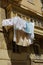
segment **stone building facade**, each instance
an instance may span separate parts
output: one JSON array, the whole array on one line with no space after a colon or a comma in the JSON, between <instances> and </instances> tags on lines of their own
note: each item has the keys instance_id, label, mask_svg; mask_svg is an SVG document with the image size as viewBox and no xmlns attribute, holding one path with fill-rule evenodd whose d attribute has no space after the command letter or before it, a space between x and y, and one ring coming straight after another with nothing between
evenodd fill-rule
<instances>
[{"instance_id":1,"label":"stone building facade","mask_svg":"<svg viewBox=\"0 0 43 65\"><path fill-rule=\"evenodd\" d=\"M28 65L40 65L38 64L43 65L43 16L42 12L43 14L42 8L42 4L41 0L1 0L0 3L0 65L25 65L23 64ZM12 36L13 32L12 31L14 30L10 29L9 32L6 32L5 28L3 32L2 24L2 20L8 18L6 19L14 17L17 15L20 16L22 18L27 20L28 21L32 21L30 20L34 21L35 25L34 33L35 35L34 44L26 48L19 47L20 53L16 53L13 51L13 47L11 42L10 41L12 40ZM36 51L38 51L38 54L37 52L36 53L34 49L35 45L37 46L38 50L36 48Z\"/></svg>"}]
</instances>

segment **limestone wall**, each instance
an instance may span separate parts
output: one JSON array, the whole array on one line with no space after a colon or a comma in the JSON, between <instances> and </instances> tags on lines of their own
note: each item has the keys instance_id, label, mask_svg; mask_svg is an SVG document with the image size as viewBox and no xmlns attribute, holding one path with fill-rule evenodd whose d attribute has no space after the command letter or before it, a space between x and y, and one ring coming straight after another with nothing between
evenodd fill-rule
<instances>
[{"instance_id":1,"label":"limestone wall","mask_svg":"<svg viewBox=\"0 0 43 65\"><path fill-rule=\"evenodd\" d=\"M37 13L37 12L41 14L42 13L41 10L42 5L40 0L30 0L32 1L28 0L22 0L21 3L21 7L22 7L28 10L32 10L32 11Z\"/></svg>"}]
</instances>

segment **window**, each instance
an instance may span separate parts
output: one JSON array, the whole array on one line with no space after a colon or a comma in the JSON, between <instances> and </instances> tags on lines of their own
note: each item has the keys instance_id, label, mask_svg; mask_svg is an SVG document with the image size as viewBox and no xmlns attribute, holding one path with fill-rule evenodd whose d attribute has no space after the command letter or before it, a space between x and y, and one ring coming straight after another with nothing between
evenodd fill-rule
<instances>
[{"instance_id":1,"label":"window","mask_svg":"<svg viewBox=\"0 0 43 65\"><path fill-rule=\"evenodd\" d=\"M40 46L41 45L37 44L37 42L33 45L33 49L35 54L36 55L40 56Z\"/></svg>"}]
</instances>

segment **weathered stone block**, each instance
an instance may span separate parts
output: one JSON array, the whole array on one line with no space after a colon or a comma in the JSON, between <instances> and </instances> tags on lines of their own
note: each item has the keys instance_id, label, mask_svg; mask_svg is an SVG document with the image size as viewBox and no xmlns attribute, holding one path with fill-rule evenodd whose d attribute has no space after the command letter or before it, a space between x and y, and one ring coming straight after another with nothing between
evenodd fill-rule
<instances>
[{"instance_id":1,"label":"weathered stone block","mask_svg":"<svg viewBox=\"0 0 43 65\"><path fill-rule=\"evenodd\" d=\"M12 50L8 50L0 49L0 60L4 60L2 59L6 60L10 60L12 55Z\"/></svg>"},{"instance_id":2,"label":"weathered stone block","mask_svg":"<svg viewBox=\"0 0 43 65\"><path fill-rule=\"evenodd\" d=\"M2 28L2 20L6 18L5 11L5 9L0 7L0 28Z\"/></svg>"},{"instance_id":3,"label":"weathered stone block","mask_svg":"<svg viewBox=\"0 0 43 65\"><path fill-rule=\"evenodd\" d=\"M0 49L7 49L7 47L5 39L3 33L0 33Z\"/></svg>"},{"instance_id":4,"label":"weathered stone block","mask_svg":"<svg viewBox=\"0 0 43 65\"><path fill-rule=\"evenodd\" d=\"M11 61L9 60L0 60L0 65L12 65Z\"/></svg>"}]
</instances>

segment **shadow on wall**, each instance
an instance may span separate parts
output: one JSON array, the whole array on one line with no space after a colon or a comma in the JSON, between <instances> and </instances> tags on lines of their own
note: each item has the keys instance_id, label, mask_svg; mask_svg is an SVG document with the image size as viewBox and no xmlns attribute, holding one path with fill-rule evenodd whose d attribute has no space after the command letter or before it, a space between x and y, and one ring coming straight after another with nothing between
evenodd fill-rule
<instances>
[{"instance_id":1,"label":"shadow on wall","mask_svg":"<svg viewBox=\"0 0 43 65\"><path fill-rule=\"evenodd\" d=\"M7 32L5 28L3 26L3 31L5 40L6 42L8 53L9 56L11 60L11 65L15 65L13 64L17 65L19 63L15 63L15 60L16 62L17 58L16 56L15 56L14 55L19 55L21 55L20 58L22 56L22 58L24 57L20 54L22 54L23 53L25 57L25 52L26 54L26 59L23 60L25 60L29 62L28 60L30 60L30 64L31 64L31 60L29 56L32 52L33 56L35 53L36 57L37 55L40 56L40 54L39 45L37 43L39 42L34 41L34 44L30 45L32 46L27 47L17 46L16 44L16 47L13 41L12 42L13 38L13 32L14 34L13 29L12 27L8 32ZM10 55L9 49L10 50L12 51ZM19 57L18 57L18 60L20 60ZM14 57L13 59L11 58L14 56ZM15 58L16 57L16 59L16 60L15 59ZM22 63L21 65L23 65ZM27 65L26 63L25 65ZM20 65L21 64L19 64L19 65ZM29 64L28 63L28 65L29 65Z\"/></svg>"},{"instance_id":2,"label":"shadow on wall","mask_svg":"<svg viewBox=\"0 0 43 65\"><path fill-rule=\"evenodd\" d=\"M8 56L9 56L11 65L13 65L12 62L12 43L13 42L9 41L9 31L8 33L4 27L1 29L3 29L3 33L5 40L7 48ZM10 51L11 51L11 52L10 53Z\"/></svg>"},{"instance_id":3,"label":"shadow on wall","mask_svg":"<svg viewBox=\"0 0 43 65\"><path fill-rule=\"evenodd\" d=\"M3 27L3 34L4 34L4 38L5 38L6 44L7 45L7 51L8 51L8 54L11 60L11 65L14 65L14 64L17 65L17 64L20 65L21 64L21 65L24 65L24 63L26 63L26 62L20 63L18 62L18 63L16 63L14 61L17 61L12 59L12 56L14 54L15 55L16 54L16 55L21 55L21 53L24 53L24 54L26 53L27 54L27 57L26 58L25 61L27 61L30 60L29 55L31 54L30 48L31 46L30 47L21 47L21 46L18 47L18 46L15 47L16 48L14 52L13 42L12 41L13 40L13 35L12 34L13 34L13 28L10 29L7 33L6 29ZM12 51L11 54L10 53L9 50L11 50ZM10 34L11 36L9 37ZM25 65L27 65L27 64L25 64ZM31 63L31 62L28 62ZM17 50L17 49L19 49ZM18 59L19 60L19 58ZM11 31L12 31L12 32ZM12 37L12 38L11 37ZM21 62L21 61L20 61Z\"/></svg>"}]
</instances>

